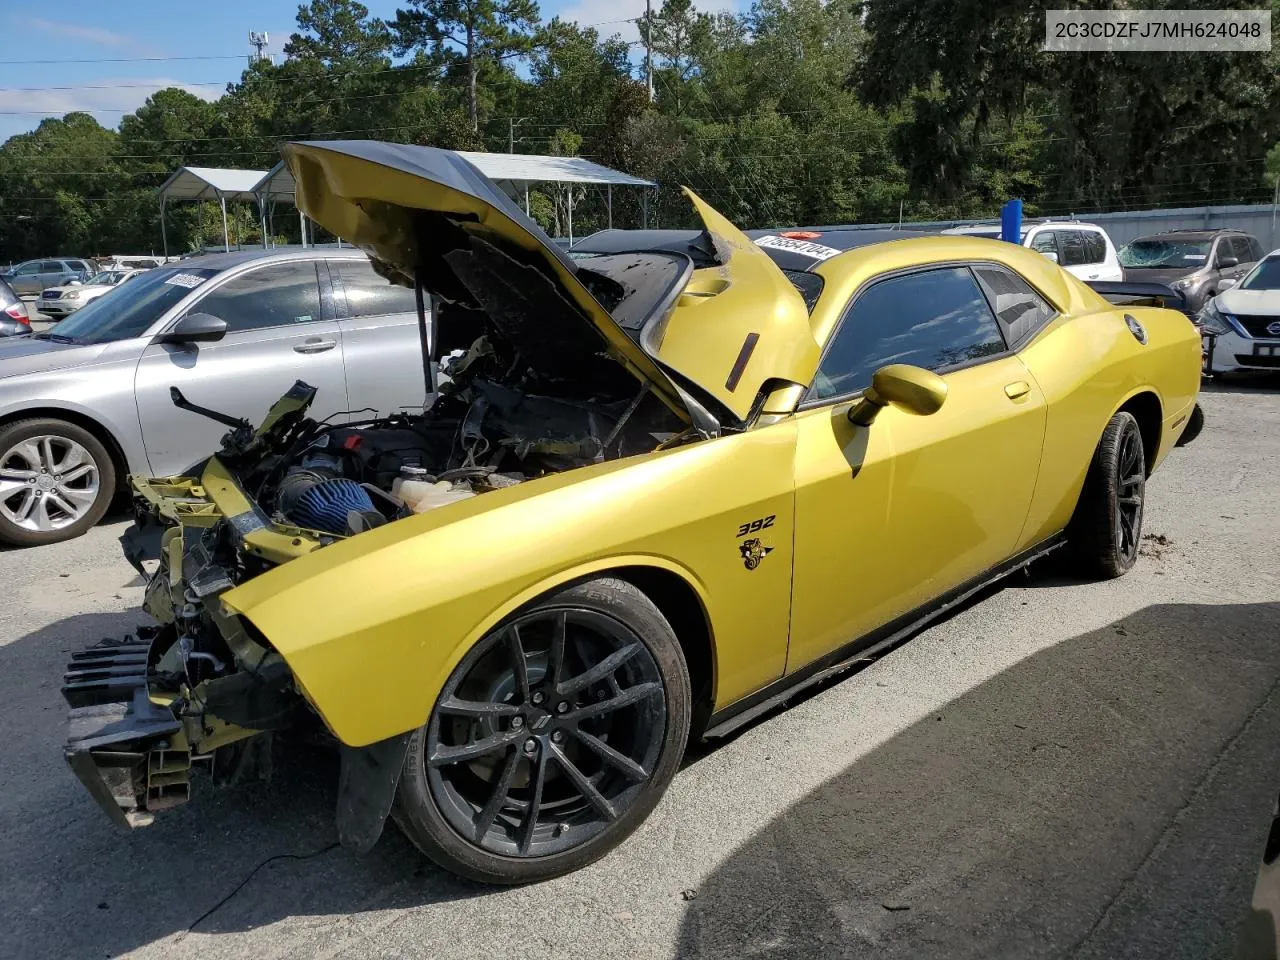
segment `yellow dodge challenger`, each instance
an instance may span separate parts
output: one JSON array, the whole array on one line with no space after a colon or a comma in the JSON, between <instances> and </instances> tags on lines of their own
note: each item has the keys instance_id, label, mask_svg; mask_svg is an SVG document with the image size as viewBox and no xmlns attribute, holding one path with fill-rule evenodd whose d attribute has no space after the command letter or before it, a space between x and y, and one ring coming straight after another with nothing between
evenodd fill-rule
<instances>
[{"instance_id":1,"label":"yellow dodge challenger","mask_svg":"<svg viewBox=\"0 0 1280 960\"><path fill-rule=\"evenodd\" d=\"M520 883L561 875L602 857L647 818L673 778L690 737L717 737L864 657L884 650L978 589L1063 546L1081 576L1120 577L1138 558L1146 482L1191 424L1200 377L1200 335L1183 313L1147 305L1116 306L1034 251L994 240L843 230L744 234L691 193L702 230L603 233L565 252L460 156L446 151L373 142L316 142L285 147L302 211L364 249L383 277L418 290L426 408L379 419L314 422L306 413L316 390L299 381L255 427L173 396L181 409L228 422L222 449L188 477L133 478L139 509L125 552L150 577L144 607L157 623L75 656L63 692L72 707L66 759L93 796L121 825L138 825L190 797L193 768L218 781L257 777L290 733L328 738L342 755L335 822L344 846L367 851L391 817L423 852L444 867L483 882ZM220 326L202 317L188 325L214 340Z\"/></svg>"}]
</instances>

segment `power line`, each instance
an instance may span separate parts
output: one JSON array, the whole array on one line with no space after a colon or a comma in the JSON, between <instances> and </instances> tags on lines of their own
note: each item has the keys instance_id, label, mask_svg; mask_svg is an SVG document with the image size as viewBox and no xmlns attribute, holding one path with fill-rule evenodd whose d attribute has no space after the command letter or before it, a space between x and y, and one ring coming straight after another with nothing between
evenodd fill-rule
<instances>
[{"instance_id":1,"label":"power line","mask_svg":"<svg viewBox=\"0 0 1280 960\"><path fill-rule=\"evenodd\" d=\"M0 60L0 66L17 65L48 65L71 64L113 63L192 61L200 61L238 59L247 59L247 54L233 54L229 55L170 56L152 57L63 59Z\"/></svg>"}]
</instances>

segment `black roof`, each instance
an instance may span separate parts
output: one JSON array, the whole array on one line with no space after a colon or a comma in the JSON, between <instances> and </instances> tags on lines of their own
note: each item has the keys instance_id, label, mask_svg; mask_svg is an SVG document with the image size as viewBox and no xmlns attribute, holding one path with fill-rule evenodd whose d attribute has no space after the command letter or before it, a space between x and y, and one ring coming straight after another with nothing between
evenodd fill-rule
<instances>
[{"instance_id":1,"label":"black roof","mask_svg":"<svg viewBox=\"0 0 1280 960\"><path fill-rule=\"evenodd\" d=\"M639 230L610 229L597 232L575 243L571 248L571 253L607 254L645 250L657 250L681 253L691 257L696 266L709 266L718 262L714 250L709 247L704 233L696 230L657 229ZM818 233L810 241L842 252L869 245L932 235L931 231L876 229L783 227L785 228L748 230L744 233L751 239L797 232ZM783 270L810 271L818 266L823 260L776 248L764 247L766 251Z\"/></svg>"}]
</instances>

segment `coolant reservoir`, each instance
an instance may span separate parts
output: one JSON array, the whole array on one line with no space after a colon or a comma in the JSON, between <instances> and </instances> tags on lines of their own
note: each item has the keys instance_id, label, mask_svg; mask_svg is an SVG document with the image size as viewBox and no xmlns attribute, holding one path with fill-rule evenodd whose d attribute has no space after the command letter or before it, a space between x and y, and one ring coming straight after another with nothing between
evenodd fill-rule
<instances>
[{"instance_id":1,"label":"coolant reservoir","mask_svg":"<svg viewBox=\"0 0 1280 960\"><path fill-rule=\"evenodd\" d=\"M427 475L425 470L412 467L402 467L401 476L394 481L392 488L392 494L402 500L414 513L421 513L434 508L475 496L474 492L466 484L454 484L447 481L431 482L423 478Z\"/></svg>"}]
</instances>

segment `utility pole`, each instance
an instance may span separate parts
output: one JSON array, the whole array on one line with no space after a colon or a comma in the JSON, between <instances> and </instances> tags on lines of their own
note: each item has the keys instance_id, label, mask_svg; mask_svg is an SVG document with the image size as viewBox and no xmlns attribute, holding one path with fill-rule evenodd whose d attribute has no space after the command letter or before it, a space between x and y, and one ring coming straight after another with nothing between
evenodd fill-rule
<instances>
[{"instance_id":1,"label":"utility pole","mask_svg":"<svg viewBox=\"0 0 1280 960\"><path fill-rule=\"evenodd\" d=\"M515 127L520 123L525 121L529 117L522 117L518 118L508 117L508 123L509 127L508 134L508 150L509 154L514 154L514 145L516 141L514 134Z\"/></svg>"},{"instance_id":2,"label":"utility pole","mask_svg":"<svg viewBox=\"0 0 1280 960\"><path fill-rule=\"evenodd\" d=\"M653 76L652 51L652 34L653 22L651 0L646 0L646 30L645 34L646 44L646 72L648 99L652 102L655 98Z\"/></svg>"}]
</instances>

